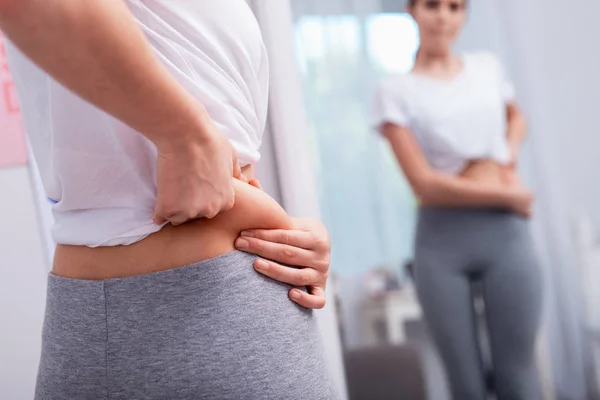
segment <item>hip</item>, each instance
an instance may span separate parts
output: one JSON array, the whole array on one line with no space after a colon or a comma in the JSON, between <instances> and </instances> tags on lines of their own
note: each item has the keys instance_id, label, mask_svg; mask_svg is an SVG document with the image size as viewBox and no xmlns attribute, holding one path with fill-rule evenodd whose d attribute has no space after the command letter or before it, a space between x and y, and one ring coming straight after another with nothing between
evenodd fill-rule
<instances>
[{"instance_id":1,"label":"hip","mask_svg":"<svg viewBox=\"0 0 600 400\"><path fill-rule=\"evenodd\" d=\"M335 397L324 361L313 312L289 301L287 294L289 286L269 279L257 273L252 266L255 256L235 251L211 259L174 269L138 276L97 281L71 279L50 275L40 368L37 387L38 399L64 398L64 393L74 400L104 397L108 391L110 399L163 399L167 398L190 399L233 399L244 398L257 399L302 398L331 399Z\"/></svg>"},{"instance_id":2,"label":"hip","mask_svg":"<svg viewBox=\"0 0 600 400\"><path fill-rule=\"evenodd\" d=\"M508 210L489 208L451 207L443 207L421 206L418 213L415 243L418 249L434 250L453 249L475 249L479 252L494 251L500 248L519 242L523 243L531 240L529 220Z\"/></svg>"}]
</instances>

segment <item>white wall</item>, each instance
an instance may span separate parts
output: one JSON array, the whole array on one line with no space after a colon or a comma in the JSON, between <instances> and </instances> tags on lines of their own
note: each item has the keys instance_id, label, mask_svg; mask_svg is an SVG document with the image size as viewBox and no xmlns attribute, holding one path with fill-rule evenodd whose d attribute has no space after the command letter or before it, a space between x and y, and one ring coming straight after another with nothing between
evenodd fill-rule
<instances>
[{"instance_id":1,"label":"white wall","mask_svg":"<svg viewBox=\"0 0 600 400\"><path fill-rule=\"evenodd\" d=\"M0 399L32 399L41 345L40 341L46 290L47 256L42 238L38 229L38 216L28 167L0 169L0 209L3 213L0 232L0 327Z\"/></svg>"},{"instance_id":2,"label":"white wall","mask_svg":"<svg viewBox=\"0 0 600 400\"><path fill-rule=\"evenodd\" d=\"M471 1L469 4L468 19L465 27L457 44L457 50L461 51L463 50L470 51L468 50L484 49L491 50L504 57L506 53L503 28L497 13L497 1L485 1Z\"/></svg>"}]
</instances>

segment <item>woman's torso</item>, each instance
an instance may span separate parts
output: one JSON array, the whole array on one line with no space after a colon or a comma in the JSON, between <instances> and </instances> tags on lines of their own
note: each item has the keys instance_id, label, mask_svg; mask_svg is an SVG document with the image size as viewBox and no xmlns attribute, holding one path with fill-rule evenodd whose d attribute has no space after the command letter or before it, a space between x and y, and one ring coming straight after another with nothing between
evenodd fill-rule
<instances>
[{"instance_id":1,"label":"woman's torso","mask_svg":"<svg viewBox=\"0 0 600 400\"><path fill-rule=\"evenodd\" d=\"M45 190L52 202L55 219L52 235L58 244L98 247L132 244L161 229L151 221L156 199L156 147L142 135L76 96L39 69L13 47L9 45L9 61L21 105L25 126L40 169ZM178 81L206 107L211 117L238 151L241 166L257 162L266 118L268 87L268 61L258 25L245 0L196 1L184 0L127 0L128 5L158 57ZM58 257L64 252L59 248Z\"/></svg>"}]
</instances>

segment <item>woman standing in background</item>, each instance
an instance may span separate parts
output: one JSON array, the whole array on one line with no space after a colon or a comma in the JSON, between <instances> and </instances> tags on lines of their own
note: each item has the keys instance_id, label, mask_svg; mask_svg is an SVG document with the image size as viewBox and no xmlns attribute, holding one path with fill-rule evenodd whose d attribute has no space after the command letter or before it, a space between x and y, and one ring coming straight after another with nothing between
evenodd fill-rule
<instances>
[{"instance_id":1,"label":"woman standing in background","mask_svg":"<svg viewBox=\"0 0 600 400\"><path fill-rule=\"evenodd\" d=\"M531 191L524 187L516 172L518 152L526 130L525 120L515 103L513 87L507 80L497 57L487 51L456 56L451 47L465 23L467 0L410 0L409 11L419 26L421 41L414 68L410 73L390 77L381 83L375 98L374 123L390 143L401 167L421 204L415 243L415 274L417 290L425 315L446 367L454 400L482 400L486 398L486 386L477 333L471 285L475 280L482 283L498 399L503 400L534 400L539 398L534 358L535 343L540 321L542 298L541 276L529 231L529 222L533 198Z\"/></svg>"}]
</instances>

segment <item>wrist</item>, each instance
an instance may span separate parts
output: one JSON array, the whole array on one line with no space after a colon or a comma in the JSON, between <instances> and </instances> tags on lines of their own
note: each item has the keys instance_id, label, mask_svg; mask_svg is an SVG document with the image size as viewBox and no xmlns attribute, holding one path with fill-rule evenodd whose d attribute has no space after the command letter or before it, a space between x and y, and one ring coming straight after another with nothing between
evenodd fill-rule
<instances>
[{"instance_id":1,"label":"wrist","mask_svg":"<svg viewBox=\"0 0 600 400\"><path fill-rule=\"evenodd\" d=\"M215 131L212 120L203 106L200 105L190 112L188 118L174 118L175 125L166 128L151 139L160 153L179 153L189 151L195 147L204 147L211 143L215 138Z\"/></svg>"},{"instance_id":2,"label":"wrist","mask_svg":"<svg viewBox=\"0 0 600 400\"><path fill-rule=\"evenodd\" d=\"M500 184L496 186L493 189L495 193L494 196L497 199L500 206L509 208L512 207L516 200L515 192L510 185Z\"/></svg>"},{"instance_id":3,"label":"wrist","mask_svg":"<svg viewBox=\"0 0 600 400\"><path fill-rule=\"evenodd\" d=\"M512 185L507 188L506 192L507 196L507 201L506 205L511 208L516 207L519 203L521 198L520 193L521 195L522 191L517 185Z\"/></svg>"}]
</instances>

